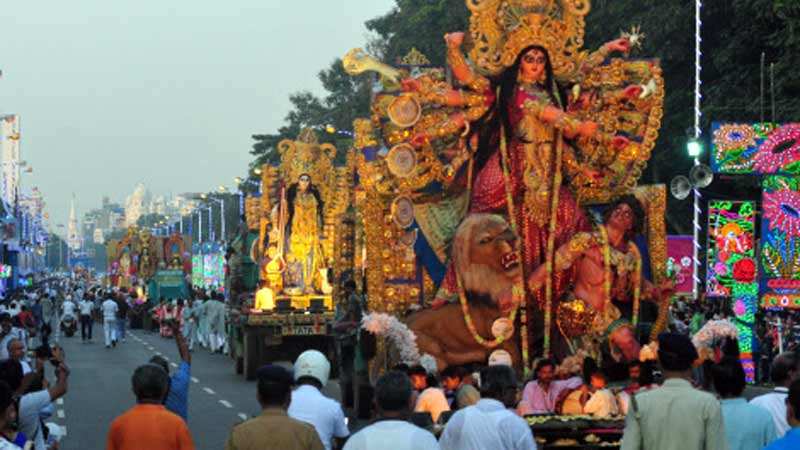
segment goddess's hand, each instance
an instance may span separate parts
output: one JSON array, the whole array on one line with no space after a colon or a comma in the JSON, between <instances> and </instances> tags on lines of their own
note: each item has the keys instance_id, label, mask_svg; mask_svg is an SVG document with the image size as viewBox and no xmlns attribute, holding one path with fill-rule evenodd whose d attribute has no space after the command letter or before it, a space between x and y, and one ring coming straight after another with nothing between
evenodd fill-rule
<instances>
[{"instance_id":1,"label":"goddess's hand","mask_svg":"<svg viewBox=\"0 0 800 450\"><path fill-rule=\"evenodd\" d=\"M625 148L630 143L629 139L623 136L613 136L611 143L612 147L617 150L621 150Z\"/></svg>"},{"instance_id":2,"label":"goddess's hand","mask_svg":"<svg viewBox=\"0 0 800 450\"><path fill-rule=\"evenodd\" d=\"M643 92L643 88L641 86L637 85L632 85L627 87L623 90L623 94L625 98L632 99L638 97Z\"/></svg>"},{"instance_id":3,"label":"goddess's hand","mask_svg":"<svg viewBox=\"0 0 800 450\"><path fill-rule=\"evenodd\" d=\"M626 53L630 51L630 47L631 45L629 39L625 38L621 38L611 41L606 44L606 48L610 51L615 52Z\"/></svg>"},{"instance_id":4,"label":"goddess's hand","mask_svg":"<svg viewBox=\"0 0 800 450\"><path fill-rule=\"evenodd\" d=\"M464 32L452 32L454 33L449 33L444 36L448 48L452 49L456 49L460 48L463 42L464 38Z\"/></svg>"},{"instance_id":5,"label":"goddess's hand","mask_svg":"<svg viewBox=\"0 0 800 450\"><path fill-rule=\"evenodd\" d=\"M421 90L421 85L420 81L414 78L407 78L402 80L401 79L401 84L403 92L417 92Z\"/></svg>"}]
</instances>

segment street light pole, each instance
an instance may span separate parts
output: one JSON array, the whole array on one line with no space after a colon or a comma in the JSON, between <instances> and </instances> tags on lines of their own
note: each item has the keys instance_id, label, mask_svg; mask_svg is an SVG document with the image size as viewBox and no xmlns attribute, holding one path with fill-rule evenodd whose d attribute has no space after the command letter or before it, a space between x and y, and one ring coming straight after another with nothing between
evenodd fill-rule
<instances>
[{"instance_id":1,"label":"street light pole","mask_svg":"<svg viewBox=\"0 0 800 450\"><path fill-rule=\"evenodd\" d=\"M209 220L209 241L214 242L215 238L215 233L213 221L213 208L210 206L208 206Z\"/></svg>"},{"instance_id":2,"label":"street light pole","mask_svg":"<svg viewBox=\"0 0 800 450\"><path fill-rule=\"evenodd\" d=\"M225 209L225 205L224 198L220 201L221 213L220 212L221 221L221 234L222 232L221 241L225 242L226 238Z\"/></svg>"}]
</instances>

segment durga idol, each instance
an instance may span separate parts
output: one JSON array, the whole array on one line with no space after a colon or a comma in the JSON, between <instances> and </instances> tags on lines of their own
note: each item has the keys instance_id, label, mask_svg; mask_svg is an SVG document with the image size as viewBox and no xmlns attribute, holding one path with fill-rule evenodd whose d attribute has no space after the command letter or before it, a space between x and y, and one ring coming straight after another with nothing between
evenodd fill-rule
<instances>
[{"instance_id":1,"label":"durga idol","mask_svg":"<svg viewBox=\"0 0 800 450\"><path fill-rule=\"evenodd\" d=\"M323 202L319 190L312 184L310 174L305 173L300 175L297 182L292 184L287 191L285 203L288 212L284 234L287 247L287 285L301 288L304 293L314 293L318 284L318 269L321 265L323 257L321 243L321 238L323 227Z\"/></svg>"},{"instance_id":2,"label":"durga idol","mask_svg":"<svg viewBox=\"0 0 800 450\"><path fill-rule=\"evenodd\" d=\"M479 75L473 71L460 50L464 37L464 33L452 33L445 36L448 62L455 77L469 92L454 90L437 94L440 104L456 107L482 102L489 106L484 115L470 125L469 145L474 149L474 179L471 186L470 213L498 213L511 216L521 239L521 255L524 266L529 272L544 263L551 222L559 225L554 229L554 247L561 245L577 232L587 230L590 224L565 181L564 172L580 174L590 179L599 176L590 166L579 164L576 152L580 152L580 142L587 139L597 139L617 149L627 146L629 142L626 137L605 135L594 121L579 119L568 110L567 99L561 89L562 83L578 83L583 75L590 72L613 51L624 52L629 50L629 41L623 38L611 41L582 61L574 72L557 77L547 48L535 43L522 48L510 65L491 79ZM439 294L440 301L456 293L455 278L450 270ZM462 112L450 115L449 122L465 128L467 117ZM641 92L637 85L623 91L623 95L634 96ZM555 290L563 290L569 280L563 276ZM416 136L416 142L425 141L427 135Z\"/></svg>"}]
</instances>

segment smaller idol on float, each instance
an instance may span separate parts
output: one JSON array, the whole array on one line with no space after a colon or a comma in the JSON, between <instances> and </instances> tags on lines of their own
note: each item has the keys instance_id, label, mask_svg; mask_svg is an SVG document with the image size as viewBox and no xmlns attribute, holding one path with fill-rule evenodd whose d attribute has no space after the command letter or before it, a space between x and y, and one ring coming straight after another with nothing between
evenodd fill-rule
<instances>
[{"instance_id":1,"label":"smaller idol on float","mask_svg":"<svg viewBox=\"0 0 800 450\"><path fill-rule=\"evenodd\" d=\"M268 281L271 289L278 295L282 294L291 297L328 296L332 291L327 280L333 244L336 212L345 204L338 192L342 183L339 169L332 164L337 150L332 144L319 142L313 129L304 129L296 140L282 140L277 146L281 156L280 166L276 168L264 167L262 182L266 190L278 191L276 198L265 197L262 202L263 212L269 211L268 217L262 217L260 238L264 251L260 270L261 279Z\"/></svg>"},{"instance_id":2,"label":"smaller idol on float","mask_svg":"<svg viewBox=\"0 0 800 450\"><path fill-rule=\"evenodd\" d=\"M288 268L287 272L289 285L301 289L303 293L308 294L315 293L319 285L318 268L323 262L321 242L323 223L323 202L318 188L312 183L311 176L307 173L302 173L296 182L290 185L282 202L286 205L287 216L283 225Z\"/></svg>"}]
</instances>

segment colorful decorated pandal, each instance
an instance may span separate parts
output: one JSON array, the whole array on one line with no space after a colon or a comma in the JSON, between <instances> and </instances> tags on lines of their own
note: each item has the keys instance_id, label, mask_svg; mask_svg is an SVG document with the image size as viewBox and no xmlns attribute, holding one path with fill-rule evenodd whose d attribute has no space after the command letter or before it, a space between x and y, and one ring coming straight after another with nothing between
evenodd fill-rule
<instances>
[{"instance_id":1,"label":"colorful decorated pandal","mask_svg":"<svg viewBox=\"0 0 800 450\"><path fill-rule=\"evenodd\" d=\"M581 204L605 203L632 191L655 143L662 114L664 87L658 62L607 57L611 51L604 47L593 53L583 50L584 20L590 9L591 0L464 0L471 13L467 49L472 65L457 51L464 65L487 77L498 75L512 65L522 50L536 44L547 50L558 83L570 94L557 103L577 122L590 120L599 125L598 137L575 139L575 147L563 147L561 132L554 123L551 171L541 180L551 191L541 210L546 216L537 224L546 234L536 248L536 261L523 260L523 274L530 264L546 264L547 276L544 295L537 293L538 303L545 316L544 353L551 354L552 323L561 286L555 260L559 209L568 203L559 189L565 184ZM372 59L362 51L353 51L344 57L345 70L353 74L369 70L381 73L384 89L374 97L369 125L376 142L358 144L358 170L370 219L365 221L368 255L383 255L373 247L392 244L398 233L394 224L384 220L392 200L403 195L411 199L418 228L442 264L447 265L446 248L460 218L467 212L461 189L458 174L464 163L470 164L468 189L472 188L472 161L463 138L470 124L484 115L493 101L488 79L474 75L473 82L461 82L462 90L453 86L439 69L415 70L395 69ZM367 272L371 287L388 310L407 304L397 285L386 280L409 280L390 256L375 257ZM509 222L522 239L529 239L518 217L528 218L534 207L512 196L509 152L516 150L500 131L501 164ZM436 296L436 301L458 298L470 333L482 347L493 348L504 342L498 337L492 340L479 335L472 321L460 277L451 278L445 297ZM522 357L526 369L529 356L527 329L530 302L523 287L514 287L515 306L508 319L516 319L519 313ZM607 137L623 134L631 140L623 150L610 146ZM634 84L643 91L636 99L622 96L621 91ZM459 94L460 106L449 104L448 90ZM418 87L407 91L399 82L405 76ZM638 317L639 273L634 308ZM521 256L519 241L514 250Z\"/></svg>"}]
</instances>

